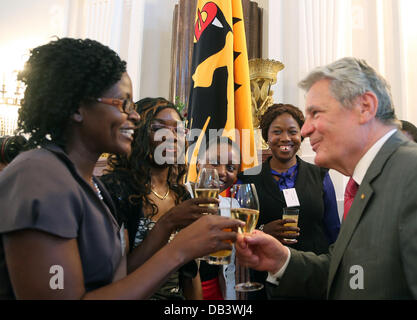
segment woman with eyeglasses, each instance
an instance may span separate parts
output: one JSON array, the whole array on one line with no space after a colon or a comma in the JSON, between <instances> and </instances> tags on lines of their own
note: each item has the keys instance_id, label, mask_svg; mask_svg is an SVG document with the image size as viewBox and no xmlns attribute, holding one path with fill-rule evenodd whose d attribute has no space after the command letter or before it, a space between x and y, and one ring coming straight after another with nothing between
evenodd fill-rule
<instances>
[{"instance_id":1,"label":"woman with eyeglasses","mask_svg":"<svg viewBox=\"0 0 417 320\"><path fill-rule=\"evenodd\" d=\"M143 261L171 239L173 234L199 218L208 210L215 214L215 209L207 209L196 204L197 199L192 199L183 184L183 180L187 169L185 163L186 139L187 130L184 125L184 121L174 105L165 99L160 98L144 98L136 103L137 111L140 115L141 119L135 132L131 155L111 155L108 163L111 171L101 177L102 182L107 186L120 215L117 220L126 225L129 236L129 245L132 250L138 247L145 253L140 257ZM202 299L202 290L197 265L193 263L189 263L172 275L167 281L150 299Z\"/></svg>"},{"instance_id":2,"label":"woman with eyeglasses","mask_svg":"<svg viewBox=\"0 0 417 320\"><path fill-rule=\"evenodd\" d=\"M166 280L169 275L190 260L227 246L221 239L236 240L236 232L221 232L224 227L237 227L239 221L217 217L203 217L178 233L174 240L162 247L144 262L136 262L142 253L136 250L127 255L123 228L114 218L116 212L110 196L101 182L93 176L93 170L101 153L130 154L135 126L140 119L133 107L131 81L126 71L126 65L113 50L93 40L62 38L33 49L23 71L19 75L19 79L25 83L26 89L19 115L19 128L22 133L30 134L29 143L34 149L20 154L0 173L0 299L147 299Z\"/></svg>"}]
</instances>

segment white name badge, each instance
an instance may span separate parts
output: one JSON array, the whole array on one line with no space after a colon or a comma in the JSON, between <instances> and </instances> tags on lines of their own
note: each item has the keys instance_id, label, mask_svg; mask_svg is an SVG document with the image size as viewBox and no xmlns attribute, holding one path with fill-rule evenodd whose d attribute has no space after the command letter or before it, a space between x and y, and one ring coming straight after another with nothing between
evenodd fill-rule
<instances>
[{"instance_id":1,"label":"white name badge","mask_svg":"<svg viewBox=\"0 0 417 320\"><path fill-rule=\"evenodd\" d=\"M300 206L300 205L296 191L296 189L295 188L292 188L288 189L284 189L283 191L287 207L289 207Z\"/></svg>"}]
</instances>

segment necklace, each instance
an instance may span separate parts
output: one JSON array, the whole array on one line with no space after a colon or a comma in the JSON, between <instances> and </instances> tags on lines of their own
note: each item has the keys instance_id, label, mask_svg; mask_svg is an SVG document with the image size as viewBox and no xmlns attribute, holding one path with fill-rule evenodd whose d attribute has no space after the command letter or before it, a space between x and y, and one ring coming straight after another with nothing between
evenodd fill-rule
<instances>
[{"instance_id":1,"label":"necklace","mask_svg":"<svg viewBox=\"0 0 417 320\"><path fill-rule=\"evenodd\" d=\"M152 188L151 186L151 191L155 196L161 200L165 200L169 194L170 192L170 188L168 187L167 191L164 196L162 196L152 189Z\"/></svg>"},{"instance_id":2,"label":"necklace","mask_svg":"<svg viewBox=\"0 0 417 320\"><path fill-rule=\"evenodd\" d=\"M104 199L98 186L96 183L96 182L93 181L94 186L96 190L97 194L99 198L99 199L103 201Z\"/></svg>"}]
</instances>

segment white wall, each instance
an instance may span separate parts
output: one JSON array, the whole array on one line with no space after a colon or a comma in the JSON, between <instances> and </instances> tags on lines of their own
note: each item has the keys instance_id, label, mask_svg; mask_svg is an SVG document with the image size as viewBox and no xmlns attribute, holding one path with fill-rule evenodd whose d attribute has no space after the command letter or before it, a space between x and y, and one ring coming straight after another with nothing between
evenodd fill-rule
<instances>
[{"instance_id":1,"label":"white wall","mask_svg":"<svg viewBox=\"0 0 417 320\"><path fill-rule=\"evenodd\" d=\"M67 0L40 0L36 1L30 0L16 0L12 1L0 0L0 67L3 72L15 68L21 68L25 59L24 55L28 49L50 41L54 35L61 37L66 34L67 16Z\"/></svg>"},{"instance_id":2,"label":"white wall","mask_svg":"<svg viewBox=\"0 0 417 320\"><path fill-rule=\"evenodd\" d=\"M144 11L144 20L142 57L141 80L140 97L156 97L160 96L164 97L168 97L169 93L170 65L173 12L177 0L145 0Z\"/></svg>"}]
</instances>

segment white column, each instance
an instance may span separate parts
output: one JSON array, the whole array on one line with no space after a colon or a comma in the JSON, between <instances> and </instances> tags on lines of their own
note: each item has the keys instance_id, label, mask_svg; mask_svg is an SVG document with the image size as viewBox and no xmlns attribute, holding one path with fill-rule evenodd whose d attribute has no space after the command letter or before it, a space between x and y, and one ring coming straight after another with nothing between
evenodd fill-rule
<instances>
[{"instance_id":1,"label":"white column","mask_svg":"<svg viewBox=\"0 0 417 320\"><path fill-rule=\"evenodd\" d=\"M402 112L398 114L403 119L410 121L417 126L417 89L416 91L417 75L415 65L415 60L417 56L417 20L415 16L415 13L417 9L417 1L409 0L402 0L399 5L401 21L400 27L401 27L399 36L401 37L403 45L403 52L402 52L399 60L403 62L398 71L400 72L403 85L400 96L402 98L397 103L400 108L402 108Z\"/></svg>"},{"instance_id":2,"label":"white column","mask_svg":"<svg viewBox=\"0 0 417 320\"><path fill-rule=\"evenodd\" d=\"M129 19L130 17L123 15L124 0L112 0L111 3L107 3L107 0L105 0L103 7L107 7L107 9L110 9L109 12L110 21L106 21L105 23L111 23L110 35L109 40L109 46L114 50L120 54L121 44L122 27L123 23L123 19ZM102 28L105 27L105 24L100 27Z\"/></svg>"},{"instance_id":3,"label":"white column","mask_svg":"<svg viewBox=\"0 0 417 320\"><path fill-rule=\"evenodd\" d=\"M130 28L128 44L127 65L128 72L132 80L133 88L133 97L134 101L140 100L140 88L142 56L143 40L144 14L145 2L141 0L133 0L132 2L131 13Z\"/></svg>"}]
</instances>

